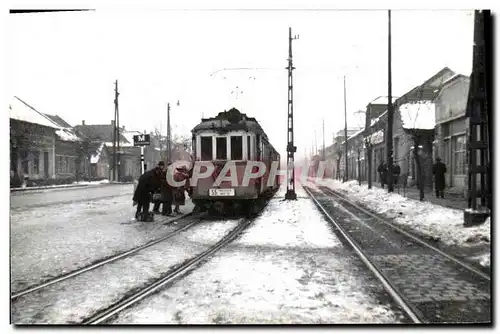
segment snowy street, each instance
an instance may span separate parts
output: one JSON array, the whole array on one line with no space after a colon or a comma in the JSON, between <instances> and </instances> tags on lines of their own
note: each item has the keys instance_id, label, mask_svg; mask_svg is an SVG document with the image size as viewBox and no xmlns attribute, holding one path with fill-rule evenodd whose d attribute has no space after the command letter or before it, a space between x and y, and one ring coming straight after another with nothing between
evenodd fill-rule
<instances>
[{"instance_id":1,"label":"snowy street","mask_svg":"<svg viewBox=\"0 0 500 334\"><path fill-rule=\"evenodd\" d=\"M112 318L112 323L392 323L407 322L406 317L386 293L381 285L354 254L333 233L304 191L298 187L298 202L283 202L284 191L280 191L259 216L241 236L210 258L191 273ZM13 239L12 287L16 291L56 275L70 271L101 258L167 234L194 221L194 217L163 225L163 221L150 224L130 221L132 209L129 194L107 199L41 207L37 209L37 221L29 219L34 216L17 212L13 219ZM136 290L159 278L175 266L203 251L222 238L239 220L209 218L170 238L129 257L110 263L91 271L16 299L13 303L12 315L14 323L79 323L100 310L105 309ZM27 241L31 247L22 247Z\"/></svg>"},{"instance_id":2,"label":"snowy street","mask_svg":"<svg viewBox=\"0 0 500 334\"><path fill-rule=\"evenodd\" d=\"M324 216L301 185L296 184L297 201L284 201L285 187L281 189L241 235L213 255L150 295L130 305L105 321L116 324L242 324L389 323L408 323L412 321L389 293L380 280ZM74 324L84 322L166 276L182 264L214 246L239 224L244 218L226 219L197 214L183 218L157 217L153 223L136 222L132 217L135 209L131 204L132 184L93 188L86 199L81 189L48 192L54 202L28 210L13 208L11 212L12 252L12 291L17 292L116 254L164 237L168 238L127 256L28 294L17 297L12 302L12 319L15 324ZM381 225L368 216L360 216L349 206L330 197L324 187L338 191L343 186L328 181L321 184L308 183L307 187L335 220L348 229L350 235L362 246L364 251L412 303L424 307L425 316L439 321L448 317L461 321L456 315L469 316L480 321L487 321L490 296L486 284L460 274L460 270ZM194 208L191 202L181 209L187 214ZM26 203L36 199L36 194L27 194ZM426 269L432 262L436 270L431 274ZM449 306L441 310L442 302ZM74 202L63 201L64 196Z\"/></svg>"},{"instance_id":3,"label":"snowy street","mask_svg":"<svg viewBox=\"0 0 500 334\"><path fill-rule=\"evenodd\" d=\"M298 202L283 202L284 191L280 191L270 202L262 214L243 235L194 272L169 288L122 312L112 323L159 324L222 324L226 323L237 324L262 323L285 324L298 323L302 324L327 323L397 323L405 321L405 317L393 304L381 286L356 256L337 239L303 190L298 188Z\"/></svg>"},{"instance_id":4,"label":"snowy street","mask_svg":"<svg viewBox=\"0 0 500 334\"><path fill-rule=\"evenodd\" d=\"M28 206L31 208L35 207L59 204L63 203L72 203L82 201L116 196L118 194L131 194L133 190L133 185L129 184L120 185L120 184L95 184L84 187L72 188L64 188L32 190L17 192L11 192L10 197L10 209L21 209Z\"/></svg>"},{"instance_id":5,"label":"snowy street","mask_svg":"<svg viewBox=\"0 0 500 334\"><path fill-rule=\"evenodd\" d=\"M10 226L11 254L11 286L12 292L21 290L51 278L68 272L89 264L97 260L137 246L162 235L161 224L176 218L157 216L154 223L139 223L132 221L136 208L132 206L133 184L86 188L77 188L45 191L41 193L17 193L11 197ZM186 213L192 210L192 203L188 200L182 210ZM38 202L45 205L36 206Z\"/></svg>"},{"instance_id":6,"label":"snowy street","mask_svg":"<svg viewBox=\"0 0 500 334\"><path fill-rule=\"evenodd\" d=\"M158 278L172 267L201 252L223 237L227 232L237 224L237 220L224 220L214 222L200 223L163 242L138 252L137 255L119 260L42 290L38 293L26 295L17 299L13 307L13 322L20 324L34 323L47 324L79 323L100 309L111 305L133 290L141 287ZM159 226L154 233L161 235L180 227L173 223L166 226ZM193 219L189 219L181 224L186 225Z\"/></svg>"}]
</instances>

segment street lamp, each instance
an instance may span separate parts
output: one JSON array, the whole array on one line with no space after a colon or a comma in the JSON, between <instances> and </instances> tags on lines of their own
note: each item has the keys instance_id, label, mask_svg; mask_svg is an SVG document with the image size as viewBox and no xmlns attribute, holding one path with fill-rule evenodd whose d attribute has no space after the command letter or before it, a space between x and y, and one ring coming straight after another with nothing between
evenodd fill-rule
<instances>
[{"instance_id":1,"label":"street lamp","mask_svg":"<svg viewBox=\"0 0 500 334\"><path fill-rule=\"evenodd\" d=\"M362 143L357 143L357 155L358 175L358 182L360 186L361 184L361 149L360 145L362 145ZM362 110L359 110L354 113L355 115L358 128L362 129L363 128L362 123L363 125L363 115L367 114L366 113L366 112Z\"/></svg>"},{"instance_id":2,"label":"street lamp","mask_svg":"<svg viewBox=\"0 0 500 334\"><path fill-rule=\"evenodd\" d=\"M171 129L170 110L170 104L168 101L167 106L167 141L168 163L172 163L172 142ZM177 100L177 107L180 107L180 102L181 101Z\"/></svg>"}]
</instances>

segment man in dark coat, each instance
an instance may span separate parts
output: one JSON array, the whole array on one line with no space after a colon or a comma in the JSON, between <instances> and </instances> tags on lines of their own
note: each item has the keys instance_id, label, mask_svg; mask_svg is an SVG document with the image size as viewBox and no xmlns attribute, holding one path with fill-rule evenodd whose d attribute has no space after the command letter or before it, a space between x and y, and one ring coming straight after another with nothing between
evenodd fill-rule
<instances>
[{"instance_id":1,"label":"man in dark coat","mask_svg":"<svg viewBox=\"0 0 500 334\"><path fill-rule=\"evenodd\" d=\"M153 212L159 214L159 208L162 203L162 209L161 214L164 216L172 216L173 189L171 185L167 181L167 170L165 169L162 173L160 181L160 188L159 192L161 196L160 195L160 200L156 201L154 207Z\"/></svg>"},{"instance_id":2,"label":"man in dark coat","mask_svg":"<svg viewBox=\"0 0 500 334\"><path fill-rule=\"evenodd\" d=\"M134 192L133 200L135 205L137 203L136 219L146 221L144 220L148 220L149 214L149 207L152 195L160 188L161 176L166 166L160 162L158 166L151 170L144 173L140 178L137 186ZM142 216L141 213L141 208L142 210Z\"/></svg>"},{"instance_id":3,"label":"man in dark coat","mask_svg":"<svg viewBox=\"0 0 500 334\"><path fill-rule=\"evenodd\" d=\"M401 173L401 169L399 165L396 162L393 166L393 184L396 185L398 184L399 177Z\"/></svg>"},{"instance_id":4,"label":"man in dark coat","mask_svg":"<svg viewBox=\"0 0 500 334\"><path fill-rule=\"evenodd\" d=\"M443 162L442 164L440 157L436 158L436 162L433 166L433 172L435 181L435 185L436 197L439 198L439 197L444 198L445 178L445 174L447 171L446 166Z\"/></svg>"},{"instance_id":5,"label":"man in dark coat","mask_svg":"<svg viewBox=\"0 0 500 334\"><path fill-rule=\"evenodd\" d=\"M380 178L381 186L383 189L386 182L388 169L386 164L383 162L381 162L377 170L379 174Z\"/></svg>"}]
</instances>

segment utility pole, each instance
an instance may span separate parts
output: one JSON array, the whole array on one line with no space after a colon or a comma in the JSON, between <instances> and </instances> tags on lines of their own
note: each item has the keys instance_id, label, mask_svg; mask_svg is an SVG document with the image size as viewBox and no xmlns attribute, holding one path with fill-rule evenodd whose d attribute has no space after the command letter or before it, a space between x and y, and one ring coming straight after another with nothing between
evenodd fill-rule
<instances>
[{"instance_id":1,"label":"utility pole","mask_svg":"<svg viewBox=\"0 0 500 334\"><path fill-rule=\"evenodd\" d=\"M314 136L314 155L318 155L317 142L317 134L315 129Z\"/></svg>"},{"instance_id":2,"label":"utility pole","mask_svg":"<svg viewBox=\"0 0 500 334\"><path fill-rule=\"evenodd\" d=\"M388 122L387 127L386 146L386 150L388 170L388 191L389 193L394 191L393 182L393 123L394 113L392 101L392 74L391 51L391 10L388 10L388 105Z\"/></svg>"},{"instance_id":3,"label":"utility pole","mask_svg":"<svg viewBox=\"0 0 500 334\"><path fill-rule=\"evenodd\" d=\"M482 224L492 212L492 156L491 148L493 144L490 110L491 106L491 93L487 84L491 71L490 64L491 38L491 10L476 10L474 14L474 35L473 58L473 68L471 73L466 113L469 122L467 147L468 165L468 208L464 212L464 223L465 227Z\"/></svg>"},{"instance_id":4,"label":"utility pole","mask_svg":"<svg viewBox=\"0 0 500 334\"><path fill-rule=\"evenodd\" d=\"M114 181L119 181L120 179L120 167L121 163L120 158L120 133L119 116L118 99L119 95L118 88L118 82L116 79L115 84L115 112L116 142L116 146L117 160L116 158L117 164L117 179Z\"/></svg>"},{"instance_id":5,"label":"utility pole","mask_svg":"<svg viewBox=\"0 0 500 334\"><path fill-rule=\"evenodd\" d=\"M171 163L173 162L172 160L171 141L171 135L170 116L170 105L171 104L167 103L167 146L166 144L167 148L168 159L167 163Z\"/></svg>"},{"instance_id":6,"label":"utility pole","mask_svg":"<svg viewBox=\"0 0 500 334\"><path fill-rule=\"evenodd\" d=\"M145 163L144 150L144 146L142 145L140 146L141 154L141 174L142 176L145 172L147 168L146 164ZM144 134L146 134L146 130L144 130Z\"/></svg>"},{"instance_id":7,"label":"utility pole","mask_svg":"<svg viewBox=\"0 0 500 334\"><path fill-rule=\"evenodd\" d=\"M287 192L284 199L292 200L296 200L297 197L295 191L295 181L294 158L294 154L296 151L296 146L294 146L293 123L293 76L292 72L295 68L293 67L292 54L292 42L294 39L298 39L298 35L292 38L291 26L289 29L289 49L288 68L287 66L288 74L288 103L287 142L288 140L287 149Z\"/></svg>"},{"instance_id":8,"label":"utility pole","mask_svg":"<svg viewBox=\"0 0 500 334\"><path fill-rule=\"evenodd\" d=\"M323 151L322 158L324 162L326 158L325 145L325 127L324 118L323 121Z\"/></svg>"},{"instance_id":9,"label":"utility pole","mask_svg":"<svg viewBox=\"0 0 500 334\"><path fill-rule=\"evenodd\" d=\"M348 181L348 141L347 122L347 117L346 98L346 75L344 75L344 102L345 122L345 130L344 128L345 136L345 166L344 181Z\"/></svg>"}]
</instances>

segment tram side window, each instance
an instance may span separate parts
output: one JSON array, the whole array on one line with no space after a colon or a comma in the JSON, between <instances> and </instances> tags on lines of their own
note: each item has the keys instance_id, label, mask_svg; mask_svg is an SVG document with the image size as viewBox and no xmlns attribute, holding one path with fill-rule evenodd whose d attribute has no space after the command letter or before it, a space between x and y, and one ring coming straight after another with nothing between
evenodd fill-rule
<instances>
[{"instance_id":1,"label":"tram side window","mask_svg":"<svg viewBox=\"0 0 500 334\"><path fill-rule=\"evenodd\" d=\"M225 137L218 137L220 138L216 138L216 160L226 160L227 158L227 138Z\"/></svg>"},{"instance_id":2,"label":"tram side window","mask_svg":"<svg viewBox=\"0 0 500 334\"><path fill-rule=\"evenodd\" d=\"M247 136L247 160L250 160L251 158L251 136Z\"/></svg>"},{"instance_id":3,"label":"tram side window","mask_svg":"<svg viewBox=\"0 0 500 334\"><path fill-rule=\"evenodd\" d=\"M243 160L243 137L241 136L231 136L231 160Z\"/></svg>"},{"instance_id":4,"label":"tram side window","mask_svg":"<svg viewBox=\"0 0 500 334\"><path fill-rule=\"evenodd\" d=\"M212 137L203 137L202 135L201 140L201 160L204 161L211 161L213 156Z\"/></svg>"}]
</instances>

